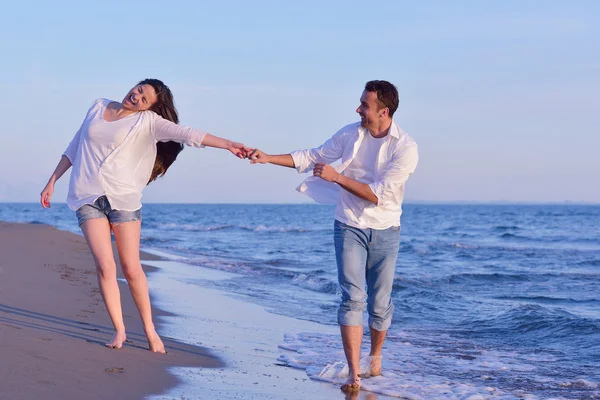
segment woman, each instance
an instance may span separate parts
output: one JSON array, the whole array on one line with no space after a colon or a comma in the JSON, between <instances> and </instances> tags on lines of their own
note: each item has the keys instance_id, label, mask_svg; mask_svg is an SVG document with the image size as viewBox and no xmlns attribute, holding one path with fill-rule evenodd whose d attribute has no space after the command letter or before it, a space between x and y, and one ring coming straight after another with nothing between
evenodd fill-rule
<instances>
[{"instance_id":1,"label":"woman","mask_svg":"<svg viewBox=\"0 0 600 400\"><path fill-rule=\"evenodd\" d=\"M185 145L197 147L209 146L228 150L240 159L246 157L250 150L243 145L187 127L178 126L178 116L170 89L160 80L146 78L129 91L121 103L99 98L91 106L82 125L69 145L41 194L41 203L44 208L49 207L56 181L73 165L67 203L77 216L79 224L95 260L99 286L115 331L113 339L106 346L118 350L126 339L110 233L112 228L115 237L121 266L142 320L150 351L165 353L164 345L156 332L152 319L147 279L142 269L139 257L141 218L141 192L146 185L165 173Z\"/></svg>"}]
</instances>

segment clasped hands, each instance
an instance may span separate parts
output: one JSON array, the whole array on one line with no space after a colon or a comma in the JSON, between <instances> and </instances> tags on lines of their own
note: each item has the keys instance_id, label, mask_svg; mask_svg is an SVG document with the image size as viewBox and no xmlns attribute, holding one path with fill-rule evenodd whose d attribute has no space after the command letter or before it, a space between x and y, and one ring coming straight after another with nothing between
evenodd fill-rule
<instances>
[{"instance_id":1,"label":"clasped hands","mask_svg":"<svg viewBox=\"0 0 600 400\"><path fill-rule=\"evenodd\" d=\"M273 157L265 153L258 149L246 147L245 145L233 141L229 150L237 157L241 159L249 159L251 164L264 164L269 163ZM331 165L324 163L316 163L313 169L313 176L319 177L330 182L336 182L340 175Z\"/></svg>"}]
</instances>

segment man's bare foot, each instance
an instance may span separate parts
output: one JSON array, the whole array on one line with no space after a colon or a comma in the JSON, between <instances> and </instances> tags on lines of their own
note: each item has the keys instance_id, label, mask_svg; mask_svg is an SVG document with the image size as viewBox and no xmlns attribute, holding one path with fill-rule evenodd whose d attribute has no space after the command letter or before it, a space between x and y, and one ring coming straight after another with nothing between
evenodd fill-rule
<instances>
[{"instance_id":1,"label":"man's bare foot","mask_svg":"<svg viewBox=\"0 0 600 400\"><path fill-rule=\"evenodd\" d=\"M351 374L346 383L341 386L341 390L346 393L352 392L356 392L360 391L361 383L360 384L361 378L357 375Z\"/></svg>"},{"instance_id":2,"label":"man's bare foot","mask_svg":"<svg viewBox=\"0 0 600 400\"><path fill-rule=\"evenodd\" d=\"M121 349L126 339L126 335L125 331L115 331L113 338L109 343L106 343L106 347L113 349Z\"/></svg>"},{"instance_id":3,"label":"man's bare foot","mask_svg":"<svg viewBox=\"0 0 600 400\"><path fill-rule=\"evenodd\" d=\"M163 354L167 353L166 351L163 343L156 331L152 331L152 332L147 333L147 337L149 345L149 350L156 353L163 353Z\"/></svg>"},{"instance_id":4,"label":"man's bare foot","mask_svg":"<svg viewBox=\"0 0 600 400\"><path fill-rule=\"evenodd\" d=\"M382 374L382 368L381 364L382 358L381 356L369 356L361 359L361 370L367 371L358 375L362 378L366 378L378 376Z\"/></svg>"}]
</instances>

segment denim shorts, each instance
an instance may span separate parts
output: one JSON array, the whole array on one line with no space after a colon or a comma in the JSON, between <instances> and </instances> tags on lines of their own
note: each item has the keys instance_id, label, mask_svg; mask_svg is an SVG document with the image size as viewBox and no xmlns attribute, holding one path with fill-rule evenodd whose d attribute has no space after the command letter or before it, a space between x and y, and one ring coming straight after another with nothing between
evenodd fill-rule
<instances>
[{"instance_id":1,"label":"denim shorts","mask_svg":"<svg viewBox=\"0 0 600 400\"><path fill-rule=\"evenodd\" d=\"M141 208L137 210L133 211L116 210L112 209L106 196L101 196L92 204L85 204L76 211L79 227L86 221L90 219L101 218L106 218L111 225L117 225L122 223L142 220L142 212Z\"/></svg>"}]
</instances>

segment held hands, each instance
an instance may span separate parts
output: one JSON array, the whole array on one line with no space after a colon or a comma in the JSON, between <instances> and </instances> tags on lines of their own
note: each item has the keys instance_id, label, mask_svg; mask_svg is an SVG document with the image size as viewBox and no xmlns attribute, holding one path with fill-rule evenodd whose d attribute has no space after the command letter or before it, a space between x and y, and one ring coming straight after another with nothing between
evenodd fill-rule
<instances>
[{"instance_id":1,"label":"held hands","mask_svg":"<svg viewBox=\"0 0 600 400\"><path fill-rule=\"evenodd\" d=\"M258 149L253 149L253 150L249 155L247 158L249 159L251 164L255 164L259 163L261 164L265 164L269 162L269 156L263 152Z\"/></svg>"},{"instance_id":2,"label":"held hands","mask_svg":"<svg viewBox=\"0 0 600 400\"><path fill-rule=\"evenodd\" d=\"M235 142L230 142L230 145L228 149L232 154L241 159L248 158L253 149L247 147L241 143Z\"/></svg>"}]
</instances>

